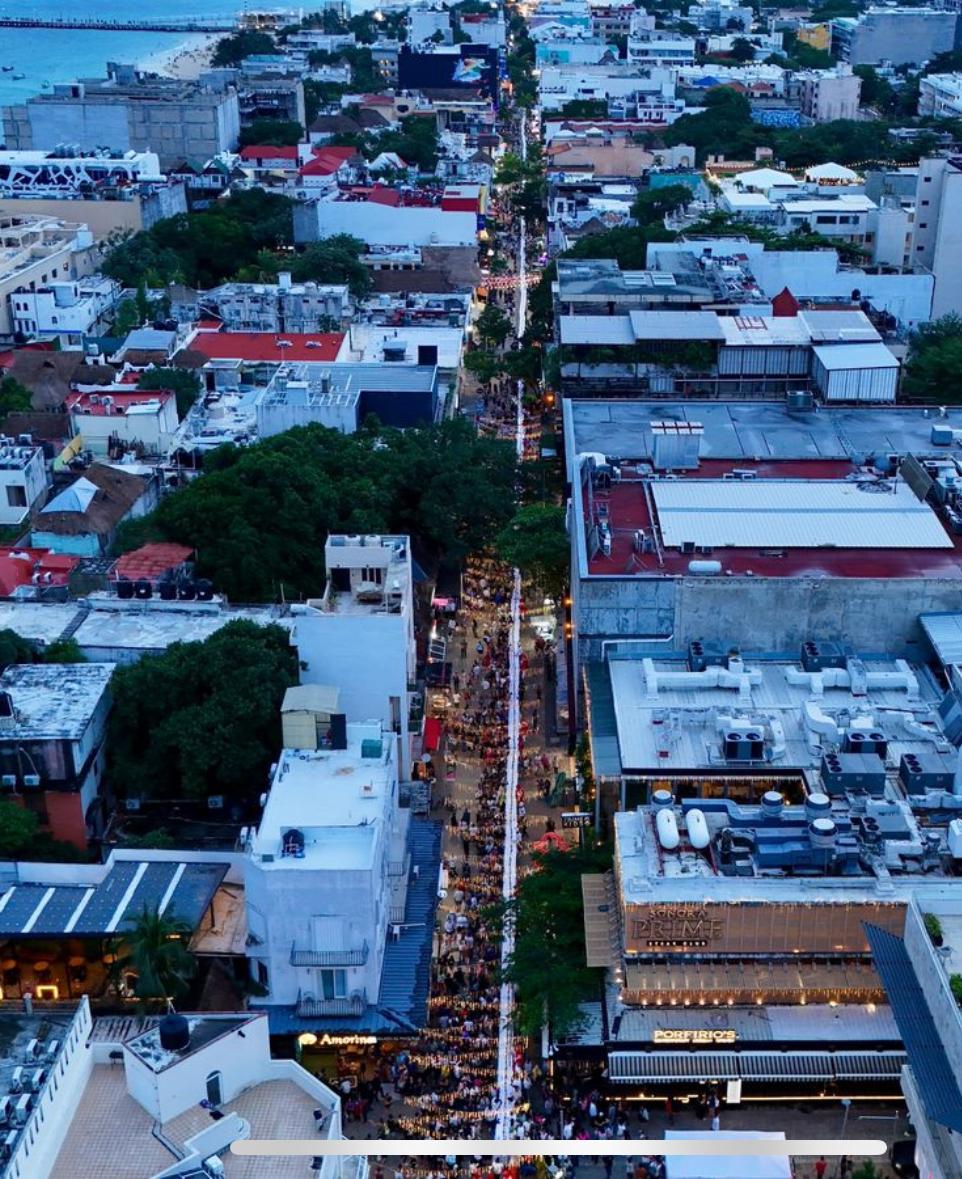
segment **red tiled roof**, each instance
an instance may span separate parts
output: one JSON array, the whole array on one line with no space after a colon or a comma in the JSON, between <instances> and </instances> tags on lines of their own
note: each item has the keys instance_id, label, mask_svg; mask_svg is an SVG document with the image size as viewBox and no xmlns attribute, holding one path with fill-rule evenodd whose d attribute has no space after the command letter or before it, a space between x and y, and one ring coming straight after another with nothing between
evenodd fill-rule
<instances>
[{"instance_id":1,"label":"red tiled roof","mask_svg":"<svg viewBox=\"0 0 962 1179\"><path fill-rule=\"evenodd\" d=\"M210 359L223 359L253 361L303 361L330 362L336 360L345 333L287 333L280 335L270 332L205 332L194 336L190 344L191 350L198 352ZM278 341L288 341L286 346Z\"/></svg>"},{"instance_id":2,"label":"red tiled roof","mask_svg":"<svg viewBox=\"0 0 962 1179\"><path fill-rule=\"evenodd\" d=\"M297 161L298 157L298 148L294 146L250 145L243 148L239 154L244 161L253 161L263 159L281 159Z\"/></svg>"},{"instance_id":3,"label":"red tiled roof","mask_svg":"<svg viewBox=\"0 0 962 1179\"><path fill-rule=\"evenodd\" d=\"M401 194L399 190L378 186L374 186L367 194L367 198L369 202L391 207L397 207L401 200Z\"/></svg>"},{"instance_id":4,"label":"red tiled roof","mask_svg":"<svg viewBox=\"0 0 962 1179\"><path fill-rule=\"evenodd\" d=\"M341 146L322 148L316 151L313 159L299 169L299 175L332 175L346 162L358 154L356 148Z\"/></svg>"},{"instance_id":5,"label":"red tiled roof","mask_svg":"<svg viewBox=\"0 0 962 1179\"><path fill-rule=\"evenodd\" d=\"M67 586L71 572L80 564L80 559L66 554L57 554L45 549L19 548L0 548L0 595L9 596L20 586L35 584ZM39 575L37 583L33 581L34 575Z\"/></svg>"},{"instance_id":6,"label":"red tiled roof","mask_svg":"<svg viewBox=\"0 0 962 1179\"><path fill-rule=\"evenodd\" d=\"M159 580L168 571L176 568L192 557L194 552L192 548L175 543L159 542L145 545L120 557L110 572L111 579L145 580L154 581Z\"/></svg>"}]
</instances>

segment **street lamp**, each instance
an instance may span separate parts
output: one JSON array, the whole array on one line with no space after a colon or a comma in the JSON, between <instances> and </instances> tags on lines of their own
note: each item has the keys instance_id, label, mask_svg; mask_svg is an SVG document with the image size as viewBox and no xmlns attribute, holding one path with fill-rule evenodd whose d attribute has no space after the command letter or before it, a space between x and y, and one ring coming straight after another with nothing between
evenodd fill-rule
<instances>
[{"instance_id":1,"label":"street lamp","mask_svg":"<svg viewBox=\"0 0 962 1179\"><path fill-rule=\"evenodd\" d=\"M847 1097L842 1097L841 1102L844 1109L840 1138L844 1141L845 1137L852 1099ZM836 1162L833 1174L837 1177L841 1166L841 1158L839 1157Z\"/></svg>"}]
</instances>

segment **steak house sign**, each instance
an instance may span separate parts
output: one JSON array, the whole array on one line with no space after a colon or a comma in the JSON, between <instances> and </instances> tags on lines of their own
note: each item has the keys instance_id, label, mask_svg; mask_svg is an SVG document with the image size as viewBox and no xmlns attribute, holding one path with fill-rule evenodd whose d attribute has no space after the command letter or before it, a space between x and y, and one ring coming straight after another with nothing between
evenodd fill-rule
<instances>
[{"instance_id":1,"label":"steak house sign","mask_svg":"<svg viewBox=\"0 0 962 1179\"><path fill-rule=\"evenodd\" d=\"M654 948L708 948L724 936L724 922L705 905L684 906L673 904L662 906L653 905L631 911L629 924L630 938L635 947Z\"/></svg>"}]
</instances>

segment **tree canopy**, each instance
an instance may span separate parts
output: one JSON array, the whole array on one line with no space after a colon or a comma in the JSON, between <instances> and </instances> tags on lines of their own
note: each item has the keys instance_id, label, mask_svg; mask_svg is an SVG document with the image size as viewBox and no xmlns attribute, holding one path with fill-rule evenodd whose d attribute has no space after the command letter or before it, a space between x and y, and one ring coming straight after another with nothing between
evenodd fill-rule
<instances>
[{"instance_id":1,"label":"tree canopy","mask_svg":"<svg viewBox=\"0 0 962 1179\"><path fill-rule=\"evenodd\" d=\"M410 533L425 560L457 559L488 544L510 517L515 471L514 448L502 441L480 438L463 418L424 428L401 431L373 425L349 436L317 425L294 429L246 448L220 447L205 458L205 476L168 495L151 515L122 525L117 546L125 552L149 540L169 540L189 545L197 551L197 571L234 600L250 602L317 596L324 584L323 548L328 532Z\"/></svg>"},{"instance_id":2,"label":"tree canopy","mask_svg":"<svg viewBox=\"0 0 962 1179\"><path fill-rule=\"evenodd\" d=\"M223 38L217 42L211 60L212 67L230 67L239 65L245 57L272 54L276 52L276 45L272 37L265 33L253 30L244 30L230 36Z\"/></svg>"},{"instance_id":3,"label":"tree canopy","mask_svg":"<svg viewBox=\"0 0 962 1179\"><path fill-rule=\"evenodd\" d=\"M15 378L8 376L0 380L0 419L12 412L30 412L32 405L32 396L30 390Z\"/></svg>"},{"instance_id":4,"label":"tree canopy","mask_svg":"<svg viewBox=\"0 0 962 1179\"><path fill-rule=\"evenodd\" d=\"M498 346L504 343L511 330L511 323L506 313L501 309L488 303L475 321L475 325L479 339L484 343L494 346Z\"/></svg>"},{"instance_id":5,"label":"tree canopy","mask_svg":"<svg viewBox=\"0 0 962 1179\"><path fill-rule=\"evenodd\" d=\"M533 854L536 870L520 879L515 899L508 903L505 912L515 922L515 946L505 977L517 987L516 1028L523 1035L539 1034L546 1017L553 1037L561 1037L577 1028L580 1018L579 1004L597 997L603 972L586 966L581 874L608 870L612 859L609 848L588 845L584 850L554 851Z\"/></svg>"},{"instance_id":6,"label":"tree canopy","mask_svg":"<svg viewBox=\"0 0 962 1179\"><path fill-rule=\"evenodd\" d=\"M183 418L200 395L202 386L199 376L191 370L158 367L148 369L142 373L138 382L138 389L152 391L171 391L175 392L178 417Z\"/></svg>"},{"instance_id":7,"label":"tree canopy","mask_svg":"<svg viewBox=\"0 0 962 1179\"><path fill-rule=\"evenodd\" d=\"M112 680L113 707L109 723L110 779L119 796L162 799L201 798L220 794L237 801L256 798L266 785L269 768L281 746L280 708L286 689L299 681L296 656L285 628L234 620L203 642L174 643L162 654L146 656L136 663L118 668Z\"/></svg>"},{"instance_id":8,"label":"tree canopy","mask_svg":"<svg viewBox=\"0 0 962 1179\"><path fill-rule=\"evenodd\" d=\"M156 909L151 910L145 905L134 921L133 926L123 936L114 966L116 975L129 970L137 976L136 993L138 998L148 1000L180 1000L185 996L197 968L197 963L188 946L193 930L173 913L162 914Z\"/></svg>"},{"instance_id":9,"label":"tree canopy","mask_svg":"<svg viewBox=\"0 0 962 1179\"><path fill-rule=\"evenodd\" d=\"M517 567L548 595L560 600L567 582L570 559L570 543L565 522L565 510L562 506L543 504L530 504L519 508L510 522L497 536L496 547L499 557L508 564Z\"/></svg>"},{"instance_id":10,"label":"tree canopy","mask_svg":"<svg viewBox=\"0 0 962 1179\"><path fill-rule=\"evenodd\" d=\"M908 352L903 375L902 390L905 395L926 400L955 404L962 402L962 316L951 314L921 325L910 335Z\"/></svg>"},{"instance_id":11,"label":"tree canopy","mask_svg":"<svg viewBox=\"0 0 962 1179\"><path fill-rule=\"evenodd\" d=\"M126 287L164 286L174 281L206 289L234 276L243 266L256 264L260 252L292 245L293 241L292 202L286 197L255 188L233 194L210 209L160 220L149 229L130 235L116 235L107 243L111 247L101 267L104 273Z\"/></svg>"},{"instance_id":12,"label":"tree canopy","mask_svg":"<svg viewBox=\"0 0 962 1179\"><path fill-rule=\"evenodd\" d=\"M240 131L239 142L241 147L249 145L296 146L304 137L304 129L298 122L291 120L257 119Z\"/></svg>"}]
</instances>

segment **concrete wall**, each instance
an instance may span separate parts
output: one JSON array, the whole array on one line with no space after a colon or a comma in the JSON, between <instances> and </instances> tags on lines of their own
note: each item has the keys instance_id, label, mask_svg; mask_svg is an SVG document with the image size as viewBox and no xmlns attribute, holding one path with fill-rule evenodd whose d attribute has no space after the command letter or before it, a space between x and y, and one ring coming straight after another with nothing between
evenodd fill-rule
<instances>
[{"instance_id":1,"label":"concrete wall","mask_svg":"<svg viewBox=\"0 0 962 1179\"><path fill-rule=\"evenodd\" d=\"M290 955L293 945L302 950L315 949L313 917L341 917L345 924L345 945L356 946L367 940L369 951L366 964L344 968L347 994L365 989L369 1004L377 1000L387 928L387 909L382 895L387 847L386 826L379 822L371 869L330 871L322 865L312 869L310 860L287 860L262 866L255 860L248 861L245 884L249 931L264 943L250 948L250 958L266 962L269 970L269 995L259 1003L293 1005L301 991L323 999L318 978L320 967L291 966Z\"/></svg>"},{"instance_id":2,"label":"concrete wall","mask_svg":"<svg viewBox=\"0 0 962 1179\"><path fill-rule=\"evenodd\" d=\"M842 638L859 650L909 656L917 653L922 633L918 625L919 613L957 610L961 587L957 579L763 578L648 578L589 578L578 587L576 623L579 661L601 659L603 640L672 636L672 647L683 648L694 639L728 642L758 651L791 651L811 637Z\"/></svg>"},{"instance_id":3,"label":"concrete wall","mask_svg":"<svg viewBox=\"0 0 962 1179\"><path fill-rule=\"evenodd\" d=\"M165 1123L207 1098L206 1081L210 1073L220 1072L222 1101L228 1103L242 1091L265 1080L265 1070L270 1063L268 1019L264 1016L243 1025L243 1038L234 1030L176 1061L168 1067L156 1072L126 1046L124 1050L124 1065L128 1092L155 1120Z\"/></svg>"},{"instance_id":4,"label":"concrete wall","mask_svg":"<svg viewBox=\"0 0 962 1179\"><path fill-rule=\"evenodd\" d=\"M925 11L907 12L901 10L892 12L874 12L867 15L860 21L852 36L850 59L851 65L872 64L887 61L894 65L907 64L918 65L940 53L951 51L955 46L958 15L954 12L937 12Z\"/></svg>"},{"instance_id":5,"label":"concrete wall","mask_svg":"<svg viewBox=\"0 0 962 1179\"><path fill-rule=\"evenodd\" d=\"M343 614L316 612L297 616L291 636L302 664L301 683L335 684L340 690L340 705L350 721L381 720L389 734L393 729L391 697L399 698L400 708L399 771L402 781L410 778L410 743L408 723L407 694L410 649L407 620L404 615Z\"/></svg>"},{"instance_id":6,"label":"concrete wall","mask_svg":"<svg viewBox=\"0 0 962 1179\"><path fill-rule=\"evenodd\" d=\"M43 1089L20 1138L17 1150L6 1165L3 1173L9 1179L35 1179L49 1174L63 1145L74 1114L95 1062L93 1053L86 1043L92 1024L88 999L84 996L64 1039L59 1058L49 1073Z\"/></svg>"},{"instance_id":7,"label":"concrete wall","mask_svg":"<svg viewBox=\"0 0 962 1179\"><path fill-rule=\"evenodd\" d=\"M81 222L87 225L96 240L118 230L129 230L135 232L145 228L140 197L127 201L109 201L50 199L7 199L0 199L0 216L47 215L69 221Z\"/></svg>"},{"instance_id":8,"label":"concrete wall","mask_svg":"<svg viewBox=\"0 0 962 1179\"><path fill-rule=\"evenodd\" d=\"M477 239L477 218L473 212L445 212L438 208L393 208L366 202L320 201L296 205L294 212L294 236L297 243L314 241L342 233L351 234L371 245L405 245L428 246L475 245Z\"/></svg>"}]
</instances>

